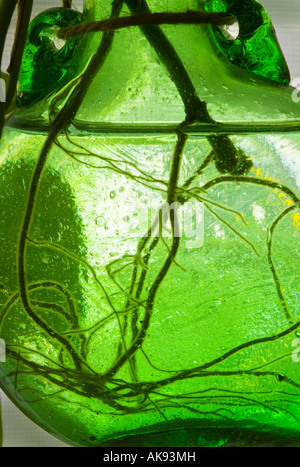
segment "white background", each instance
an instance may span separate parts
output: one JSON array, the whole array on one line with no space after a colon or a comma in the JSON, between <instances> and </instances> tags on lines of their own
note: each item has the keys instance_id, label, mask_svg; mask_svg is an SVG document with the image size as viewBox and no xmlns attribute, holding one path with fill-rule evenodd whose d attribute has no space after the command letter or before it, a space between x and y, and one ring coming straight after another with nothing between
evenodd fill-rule
<instances>
[{"instance_id":1,"label":"white background","mask_svg":"<svg viewBox=\"0 0 300 467\"><path fill-rule=\"evenodd\" d=\"M300 77L300 0L261 0L261 2L267 10L271 17L282 49L289 66L291 72L292 80ZM1 393L2 405L2 413L4 433L4 447L65 447L64 444L58 441L37 427L34 423L29 420ZM60 5L60 0L34 0L34 15L46 8L53 7ZM6 44L6 52L2 64L2 70L5 71L9 60L9 54L14 32L13 33L13 26ZM80 8L83 0L74 0L74 4Z\"/></svg>"}]
</instances>

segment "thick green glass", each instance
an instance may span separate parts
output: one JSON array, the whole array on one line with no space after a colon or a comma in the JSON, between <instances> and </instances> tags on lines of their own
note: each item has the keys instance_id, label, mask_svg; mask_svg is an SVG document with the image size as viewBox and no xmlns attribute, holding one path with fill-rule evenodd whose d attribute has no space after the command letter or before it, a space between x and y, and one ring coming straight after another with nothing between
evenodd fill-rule
<instances>
[{"instance_id":1,"label":"thick green glass","mask_svg":"<svg viewBox=\"0 0 300 467\"><path fill-rule=\"evenodd\" d=\"M289 73L267 13L257 1L151 0L86 0L83 17L58 10L43 13L31 26L20 75L18 109L5 126L1 144L0 229L0 336L6 343L6 361L1 363L1 387L19 408L44 429L73 446L175 446L300 445L300 372L298 352L300 332L299 244L300 224L300 106L289 83ZM185 12L189 10L227 13L236 17L236 24L231 27L193 24L145 24L122 29L90 33L63 41L54 35L64 26L135 13Z\"/></svg>"}]
</instances>

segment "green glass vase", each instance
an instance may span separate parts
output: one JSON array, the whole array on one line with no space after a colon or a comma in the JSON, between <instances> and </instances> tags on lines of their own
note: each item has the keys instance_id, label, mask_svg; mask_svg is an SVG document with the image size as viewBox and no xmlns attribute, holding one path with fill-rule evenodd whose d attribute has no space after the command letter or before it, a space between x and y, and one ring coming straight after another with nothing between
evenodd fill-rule
<instances>
[{"instance_id":1,"label":"green glass vase","mask_svg":"<svg viewBox=\"0 0 300 467\"><path fill-rule=\"evenodd\" d=\"M299 285L300 233L300 107L289 84L289 72L269 17L261 5L253 0L148 0L85 0L83 15L67 9L52 9L41 14L30 26L20 74L17 109L5 125L1 142L0 195L0 336L6 347L6 359L1 364L1 388L20 410L45 430L72 446L160 446L185 447L208 446L300 446L300 289ZM87 32L87 22L131 16L125 27L117 26ZM199 24L195 17L200 13L220 13L220 23ZM185 19L193 10L196 24Z\"/></svg>"}]
</instances>

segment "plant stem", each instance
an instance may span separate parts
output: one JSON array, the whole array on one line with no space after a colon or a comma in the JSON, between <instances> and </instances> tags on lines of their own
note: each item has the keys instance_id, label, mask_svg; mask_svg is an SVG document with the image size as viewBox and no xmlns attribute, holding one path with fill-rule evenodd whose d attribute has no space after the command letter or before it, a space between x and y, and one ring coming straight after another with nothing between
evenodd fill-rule
<instances>
[{"instance_id":1,"label":"plant stem","mask_svg":"<svg viewBox=\"0 0 300 467\"><path fill-rule=\"evenodd\" d=\"M216 123L209 114L207 108L207 104L200 99L194 86L184 66L175 49L163 32L157 25L142 25L140 28L166 68L182 99L185 108L186 118L185 124L199 122L212 124ZM240 149L236 149L230 138L226 135L208 135L207 139L214 150L216 167L222 173L244 173L250 170L252 164ZM124 0L132 14L143 13L152 14L145 0Z\"/></svg>"},{"instance_id":2,"label":"plant stem","mask_svg":"<svg viewBox=\"0 0 300 467\"><path fill-rule=\"evenodd\" d=\"M6 109L8 108L11 102L16 91L18 78L21 65L22 58L27 36L28 26L30 21L33 3L33 0L18 0L18 16L14 42L11 54L10 64L7 70L10 76L9 85L7 90L6 99Z\"/></svg>"},{"instance_id":3,"label":"plant stem","mask_svg":"<svg viewBox=\"0 0 300 467\"><path fill-rule=\"evenodd\" d=\"M11 21L15 8L17 4L18 0L0 0L0 63L2 58L7 34ZM2 99L0 99L0 136L1 136L5 119L5 115L7 107L7 102L2 102Z\"/></svg>"}]
</instances>

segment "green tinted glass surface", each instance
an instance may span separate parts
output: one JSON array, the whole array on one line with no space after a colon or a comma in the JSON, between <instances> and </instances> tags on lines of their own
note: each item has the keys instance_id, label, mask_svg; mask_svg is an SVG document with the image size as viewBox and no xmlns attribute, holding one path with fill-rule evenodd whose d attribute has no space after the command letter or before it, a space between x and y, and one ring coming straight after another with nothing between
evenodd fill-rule
<instances>
[{"instance_id":1,"label":"green tinted glass surface","mask_svg":"<svg viewBox=\"0 0 300 467\"><path fill-rule=\"evenodd\" d=\"M0 232L0 337L6 341L7 359L1 365L1 387L20 409L46 430L73 446L217 446L262 445L281 446L300 445L299 370L299 252L300 214L299 135L300 107L292 99L293 89L278 82L278 75L260 76L221 52L215 27L194 25L146 26L91 36L81 66L86 72L47 93L45 86L39 100L22 105L7 123L1 143ZM133 1L104 3L87 0L84 19L102 19L111 15L167 9L167 2ZM168 3L169 11L185 11L189 5L174 0ZM267 70L285 62L278 48ZM204 10L209 2L195 2L192 7ZM273 45L274 35L264 32Z\"/></svg>"}]
</instances>

